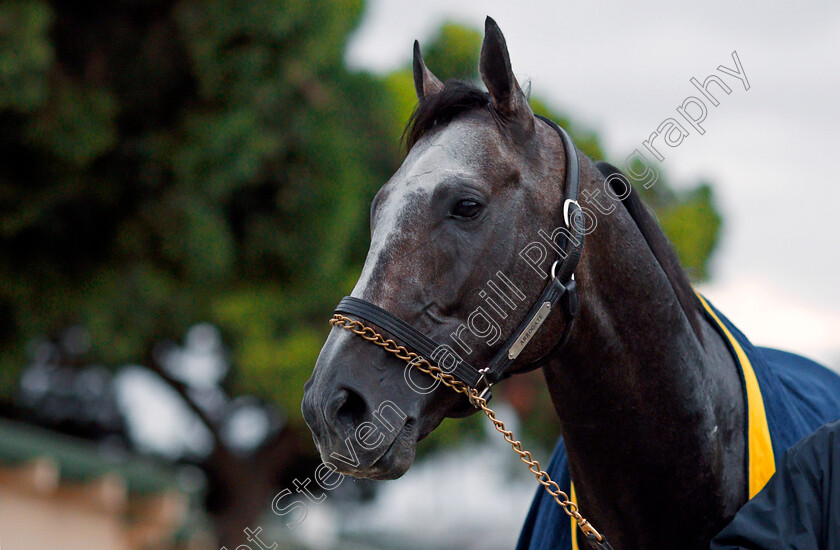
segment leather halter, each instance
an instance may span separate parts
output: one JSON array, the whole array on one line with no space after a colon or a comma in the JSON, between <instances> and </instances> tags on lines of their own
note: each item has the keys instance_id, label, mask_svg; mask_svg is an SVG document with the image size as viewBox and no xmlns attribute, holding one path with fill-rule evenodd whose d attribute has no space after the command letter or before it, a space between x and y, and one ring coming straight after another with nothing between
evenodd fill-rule
<instances>
[{"instance_id":1,"label":"leather halter","mask_svg":"<svg viewBox=\"0 0 840 550\"><path fill-rule=\"evenodd\" d=\"M563 217L566 230L559 259L552 265L550 279L542 293L525 318L486 366L478 369L460 358L451 366L442 369L478 392L487 401L491 396L490 388L501 379L511 375L510 368L558 303L563 311L566 323L563 335L549 353L518 371L523 372L540 367L544 359L568 340L579 306L574 273L582 254L584 238L584 224L583 213L578 202L580 170L576 147L566 131L550 119L539 115L534 115L559 133L563 146L566 160L565 183L565 199L563 209ZM348 296L340 301L334 312L352 316L376 325L393 336L400 344L431 362L435 362L444 351L451 353L451 348L439 344L398 317L368 301Z\"/></svg>"}]
</instances>

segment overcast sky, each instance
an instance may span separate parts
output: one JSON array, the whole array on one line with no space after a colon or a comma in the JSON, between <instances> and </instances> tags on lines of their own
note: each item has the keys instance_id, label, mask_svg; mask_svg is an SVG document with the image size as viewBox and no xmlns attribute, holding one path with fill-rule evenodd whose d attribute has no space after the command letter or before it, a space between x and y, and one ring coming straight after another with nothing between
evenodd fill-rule
<instances>
[{"instance_id":1,"label":"overcast sky","mask_svg":"<svg viewBox=\"0 0 840 550\"><path fill-rule=\"evenodd\" d=\"M713 258L711 282L700 289L756 343L796 351L840 368L840 285L836 282L840 261L840 178L832 167L840 141L836 136L840 120L840 2L737 2L716 0L702 3L592 1L561 2L434 0L415 3L369 0L366 17L350 44L347 61L355 67L382 73L408 63L414 38L428 42L443 20L453 20L482 30L485 15L494 17L506 36L514 71L521 82L530 79L533 92L600 134L610 159L618 161L638 147L668 117L680 118L675 111L687 97L700 95L689 79L704 80L709 74L719 74L732 90L731 94L716 93L720 105L709 108L703 136L693 130L677 148L661 147L665 160L657 164L675 184L691 184L701 177L712 182L725 225L721 243ZM751 88L717 70L718 65L735 68L731 52L736 51Z\"/></svg>"}]
</instances>

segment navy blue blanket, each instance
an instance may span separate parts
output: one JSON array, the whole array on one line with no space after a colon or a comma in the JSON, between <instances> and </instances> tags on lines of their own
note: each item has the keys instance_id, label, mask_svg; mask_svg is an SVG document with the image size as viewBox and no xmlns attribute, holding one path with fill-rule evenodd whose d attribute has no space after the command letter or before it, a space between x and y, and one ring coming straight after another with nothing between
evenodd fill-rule
<instances>
[{"instance_id":1,"label":"navy blue blanket","mask_svg":"<svg viewBox=\"0 0 840 550\"><path fill-rule=\"evenodd\" d=\"M782 458L784 451L822 425L840 418L840 376L813 361L787 352L753 346L746 337L719 312L701 297L708 317L728 343L731 351L742 371L742 383L749 413L746 429L748 440L749 493L751 498L761 489L775 470L775 464ZM572 528L572 521L543 489L539 487L528 514L517 546L517 550L584 550L583 537L579 530ZM564 445L561 438L554 450L547 471L563 490L572 495L573 491Z\"/></svg>"}]
</instances>

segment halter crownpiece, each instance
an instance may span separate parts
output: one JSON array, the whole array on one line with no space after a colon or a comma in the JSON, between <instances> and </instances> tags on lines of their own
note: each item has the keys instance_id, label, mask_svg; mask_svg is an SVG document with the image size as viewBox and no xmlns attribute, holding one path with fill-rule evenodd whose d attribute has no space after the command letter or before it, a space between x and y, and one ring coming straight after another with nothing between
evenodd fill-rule
<instances>
[{"instance_id":1,"label":"halter crownpiece","mask_svg":"<svg viewBox=\"0 0 840 550\"><path fill-rule=\"evenodd\" d=\"M538 331L541 326L558 304L562 307L566 323L565 329L558 342L548 354L523 368L522 372L539 367L545 358L567 341L578 312L577 286L574 280L574 273L582 253L584 237L583 214L578 202L580 169L575 146L567 132L550 119L539 115L534 115L559 133L565 153L566 163L563 217L567 232L561 250L560 258L552 265L549 282L524 319L505 343L484 368L478 369L466 361L458 360L447 372L468 386L477 390L480 396L487 400L491 397L490 388L500 380L510 375L509 369ZM427 359L433 359L434 351L442 348L439 344L400 318L366 300L348 296L340 301L335 310L335 314L346 314L376 325L389 333L406 348Z\"/></svg>"}]
</instances>

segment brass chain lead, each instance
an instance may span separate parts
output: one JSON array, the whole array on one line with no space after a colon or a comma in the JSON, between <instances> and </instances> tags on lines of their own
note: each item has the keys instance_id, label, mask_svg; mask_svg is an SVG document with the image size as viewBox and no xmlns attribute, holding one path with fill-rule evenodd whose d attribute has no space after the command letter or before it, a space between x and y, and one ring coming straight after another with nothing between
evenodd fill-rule
<instances>
[{"instance_id":1,"label":"brass chain lead","mask_svg":"<svg viewBox=\"0 0 840 550\"><path fill-rule=\"evenodd\" d=\"M413 352L391 339L387 339L370 327L360 322L339 314L334 314L333 318L329 321L330 325L348 330L382 348L434 378L453 390L466 396L472 405L481 410L493 424L494 428L500 433L518 455L521 460L535 476L537 480L567 515L573 518L586 536L593 535L599 542L604 540L602 536L578 511L578 507L550 476L546 471L542 470L539 462L533 458L530 452L523 449L520 441L514 439L513 433L505 428L505 424L497 418L493 410L488 407L485 399L479 396L478 391L470 387Z\"/></svg>"}]
</instances>

